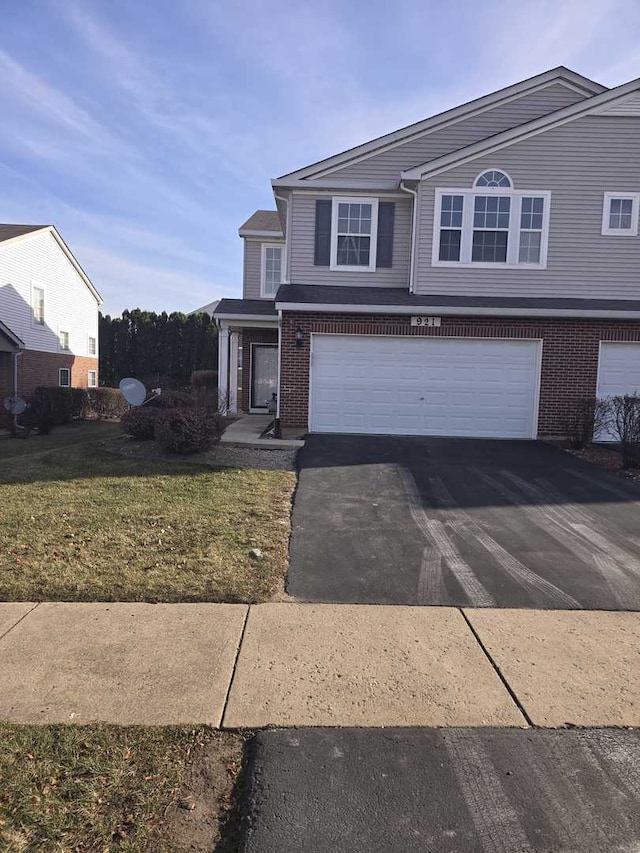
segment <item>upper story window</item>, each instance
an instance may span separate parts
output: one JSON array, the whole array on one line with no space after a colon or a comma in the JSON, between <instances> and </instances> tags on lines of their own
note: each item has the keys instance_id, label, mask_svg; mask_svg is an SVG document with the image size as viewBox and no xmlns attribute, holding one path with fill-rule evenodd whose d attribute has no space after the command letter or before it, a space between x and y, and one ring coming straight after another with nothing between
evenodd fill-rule
<instances>
[{"instance_id":1,"label":"upper story window","mask_svg":"<svg viewBox=\"0 0 640 853\"><path fill-rule=\"evenodd\" d=\"M354 198L333 198L332 203L331 253L330 262L330 269L343 270L374 271L376 266L377 231L378 219L378 199L352 197Z\"/></svg>"},{"instance_id":2,"label":"upper story window","mask_svg":"<svg viewBox=\"0 0 640 853\"><path fill-rule=\"evenodd\" d=\"M636 193L605 193L603 210L602 235L633 236L638 235L638 217L640 194Z\"/></svg>"},{"instance_id":3,"label":"upper story window","mask_svg":"<svg viewBox=\"0 0 640 853\"><path fill-rule=\"evenodd\" d=\"M32 299L33 321L35 324L44 325L45 321L45 293L44 288L34 285L32 287Z\"/></svg>"},{"instance_id":4,"label":"upper story window","mask_svg":"<svg viewBox=\"0 0 640 853\"><path fill-rule=\"evenodd\" d=\"M88 355L95 356L97 352L97 344L95 336L88 336Z\"/></svg>"},{"instance_id":5,"label":"upper story window","mask_svg":"<svg viewBox=\"0 0 640 853\"><path fill-rule=\"evenodd\" d=\"M477 187L498 188L512 188L512 181L506 173L498 170L488 170L481 173L476 179L473 185Z\"/></svg>"},{"instance_id":6,"label":"upper story window","mask_svg":"<svg viewBox=\"0 0 640 853\"><path fill-rule=\"evenodd\" d=\"M550 197L550 193L545 191L517 191L507 173L497 170L489 170L481 173L474 182L474 189L437 189L435 199L434 234L432 264L438 266L531 267L545 268L546 264Z\"/></svg>"},{"instance_id":7,"label":"upper story window","mask_svg":"<svg viewBox=\"0 0 640 853\"><path fill-rule=\"evenodd\" d=\"M263 244L262 251L261 286L261 296L265 298L274 298L279 286L282 282L282 262L283 246L278 244Z\"/></svg>"},{"instance_id":8,"label":"upper story window","mask_svg":"<svg viewBox=\"0 0 640 853\"><path fill-rule=\"evenodd\" d=\"M70 348L69 337L69 332L60 330L58 335L59 341L59 349L67 352Z\"/></svg>"}]
</instances>

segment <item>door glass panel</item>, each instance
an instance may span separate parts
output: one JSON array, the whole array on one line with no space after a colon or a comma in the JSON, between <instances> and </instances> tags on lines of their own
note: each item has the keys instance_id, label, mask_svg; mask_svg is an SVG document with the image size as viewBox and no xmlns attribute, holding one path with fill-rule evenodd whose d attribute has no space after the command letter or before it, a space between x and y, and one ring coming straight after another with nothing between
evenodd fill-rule
<instances>
[{"instance_id":1,"label":"door glass panel","mask_svg":"<svg viewBox=\"0 0 640 853\"><path fill-rule=\"evenodd\" d=\"M277 392L277 358L278 350L277 346L254 345L252 349L251 407L252 408L266 408L272 398L272 394Z\"/></svg>"}]
</instances>

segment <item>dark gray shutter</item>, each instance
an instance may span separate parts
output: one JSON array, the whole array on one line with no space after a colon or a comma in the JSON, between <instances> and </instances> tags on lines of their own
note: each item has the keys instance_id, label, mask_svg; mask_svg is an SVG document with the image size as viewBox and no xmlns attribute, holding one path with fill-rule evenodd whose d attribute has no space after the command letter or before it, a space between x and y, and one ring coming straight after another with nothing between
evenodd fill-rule
<instances>
[{"instance_id":1,"label":"dark gray shutter","mask_svg":"<svg viewBox=\"0 0 640 853\"><path fill-rule=\"evenodd\" d=\"M393 241L395 206L395 202L379 202L378 209L377 261L375 266L383 268L392 268Z\"/></svg>"},{"instance_id":2,"label":"dark gray shutter","mask_svg":"<svg viewBox=\"0 0 640 853\"><path fill-rule=\"evenodd\" d=\"M316 200L316 207L315 234L315 244L314 265L330 266L331 227L332 211L332 200Z\"/></svg>"}]
</instances>

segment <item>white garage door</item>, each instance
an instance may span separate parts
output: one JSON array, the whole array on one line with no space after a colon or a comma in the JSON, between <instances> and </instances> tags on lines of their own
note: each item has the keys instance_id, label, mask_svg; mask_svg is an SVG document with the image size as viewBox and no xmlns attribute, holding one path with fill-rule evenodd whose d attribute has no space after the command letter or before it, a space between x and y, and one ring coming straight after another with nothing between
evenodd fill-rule
<instances>
[{"instance_id":1,"label":"white garage door","mask_svg":"<svg viewBox=\"0 0 640 853\"><path fill-rule=\"evenodd\" d=\"M521 438L533 438L536 433L535 419L539 366L539 342L514 340L328 335L313 335L310 398L310 430L314 432Z\"/></svg>"},{"instance_id":2,"label":"white garage door","mask_svg":"<svg viewBox=\"0 0 640 853\"><path fill-rule=\"evenodd\" d=\"M640 392L640 343L624 343L602 342L600 346L600 355L598 379L598 397L603 398ZM599 436L601 441L614 441L618 439L612 434L604 434Z\"/></svg>"}]
</instances>

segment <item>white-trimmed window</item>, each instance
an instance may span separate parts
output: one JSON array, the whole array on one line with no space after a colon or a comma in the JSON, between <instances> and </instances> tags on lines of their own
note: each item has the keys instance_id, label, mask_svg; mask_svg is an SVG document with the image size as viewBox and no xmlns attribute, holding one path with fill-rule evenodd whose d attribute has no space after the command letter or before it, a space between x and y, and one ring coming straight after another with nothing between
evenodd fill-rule
<instances>
[{"instance_id":1,"label":"white-trimmed window","mask_svg":"<svg viewBox=\"0 0 640 853\"><path fill-rule=\"evenodd\" d=\"M492 268L517 267L546 268L549 219L550 195L548 191L522 191L514 189L512 179L500 169L484 170L475 180L473 189L436 189L432 265L437 266L462 266Z\"/></svg>"},{"instance_id":2,"label":"white-trimmed window","mask_svg":"<svg viewBox=\"0 0 640 853\"><path fill-rule=\"evenodd\" d=\"M637 236L638 232L638 221L640 193L612 193L606 192L604 196L602 235Z\"/></svg>"},{"instance_id":3,"label":"white-trimmed window","mask_svg":"<svg viewBox=\"0 0 640 853\"><path fill-rule=\"evenodd\" d=\"M33 321L36 325L45 325L45 291L43 287L34 284L32 287L32 299Z\"/></svg>"},{"instance_id":4,"label":"white-trimmed window","mask_svg":"<svg viewBox=\"0 0 640 853\"><path fill-rule=\"evenodd\" d=\"M88 356L96 356L97 352L97 342L95 336L88 336Z\"/></svg>"},{"instance_id":5,"label":"white-trimmed window","mask_svg":"<svg viewBox=\"0 0 640 853\"><path fill-rule=\"evenodd\" d=\"M58 334L59 348L60 351L69 351L70 347L69 332L64 330L59 330Z\"/></svg>"},{"instance_id":6,"label":"white-trimmed window","mask_svg":"<svg viewBox=\"0 0 640 853\"><path fill-rule=\"evenodd\" d=\"M330 270L376 271L378 199L358 197L334 197L332 201L332 218Z\"/></svg>"},{"instance_id":7,"label":"white-trimmed window","mask_svg":"<svg viewBox=\"0 0 640 853\"><path fill-rule=\"evenodd\" d=\"M97 371L93 370L88 370L88 388L97 388Z\"/></svg>"},{"instance_id":8,"label":"white-trimmed window","mask_svg":"<svg viewBox=\"0 0 640 853\"><path fill-rule=\"evenodd\" d=\"M283 248L283 244L262 244L262 251L261 276L261 295L265 298L274 298L279 286L282 282Z\"/></svg>"},{"instance_id":9,"label":"white-trimmed window","mask_svg":"<svg viewBox=\"0 0 640 853\"><path fill-rule=\"evenodd\" d=\"M59 387L70 387L70 368L59 368Z\"/></svg>"}]
</instances>

